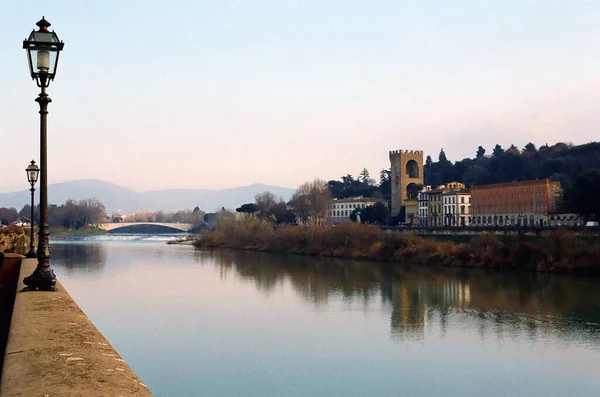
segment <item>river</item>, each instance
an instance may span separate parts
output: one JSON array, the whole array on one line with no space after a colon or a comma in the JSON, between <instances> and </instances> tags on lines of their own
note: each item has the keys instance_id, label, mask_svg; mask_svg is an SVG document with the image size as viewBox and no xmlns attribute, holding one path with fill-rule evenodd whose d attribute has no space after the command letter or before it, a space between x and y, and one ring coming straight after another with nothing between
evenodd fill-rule
<instances>
[{"instance_id":1,"label":"river","mask_svg":"<svg viewBox=\"0 0 600 397\"><path fill-rule=\"evenodd\" d=\"M51 241L52 265L60 281L92 321L156 396L535 396L597 396L600 392L600 279L576 278L571 276L419 267L396 269L389 264L235 251L199 251L190 246L165 244L172 236L111 235Z\"/></svg>"}]
</instances>

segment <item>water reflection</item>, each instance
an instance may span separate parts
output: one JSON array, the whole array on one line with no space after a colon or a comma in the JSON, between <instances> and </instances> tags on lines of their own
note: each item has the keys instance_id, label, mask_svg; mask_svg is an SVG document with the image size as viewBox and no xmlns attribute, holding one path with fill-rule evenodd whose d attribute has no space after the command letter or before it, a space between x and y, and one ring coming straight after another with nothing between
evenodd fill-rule
<instances>
[{"instance_id":1,"label":"water reflection","mask_svg":"<svg viewBox=\"0 0 600 397\"><path fill-rule=\"evenodd\" d=\"M101 273L105 267L106 261L106 247L96 244L81 244L72 243L68 244L52 244L52 257L58 258L59 264L67 273Z\"/></svg>"},{"instance_id":2,"label":"water reflection","mask_svg":"<svg viewBox=\"0 0 600 397\"><path fill-rule=\"evenodd\" d=\"M218 251L196 251L195 256L198 261L214 261L221 277L226 278L231 274L244 281L252 281L260 292L269 294L288 281L298 295L316 307L325 307L333 299L341 298L347 304L360 303L359 310L371 310L379 300L381 309L389 309L391 334L396 337L423 338L427 323L436 327L444 334L450 321L459 323L475 321L480 335L484 337L490 332L499 337L528 336L533 339L542 334L553 333L565 338L580 337L597 345L600 338L600 294L597 289L597 279L586 279L560 275L507 272L490 272L478 270L392 266L386 263L380 263L299 256L222 250Z\"/></svg>"},{"instance_id":3,"label":"water reflection","mask_svg":"<svg viewBox=\"0 0 600 397\"><path fill-rule=\"evenodd\" d=\"M147 236L118 240L105 240L52 242L53 265L59 278L85 312L156 395L262 396L267 395L349 395L374 396L415 395L479 395L482 389L489 395L589 395L600 386L595 370L600 357L600 294L595 287L599 280L550 275L419 267L401 267L387 263L354 261L236 251L201 251L189 246L171 246Z\"/></svg>"}]
</instances>

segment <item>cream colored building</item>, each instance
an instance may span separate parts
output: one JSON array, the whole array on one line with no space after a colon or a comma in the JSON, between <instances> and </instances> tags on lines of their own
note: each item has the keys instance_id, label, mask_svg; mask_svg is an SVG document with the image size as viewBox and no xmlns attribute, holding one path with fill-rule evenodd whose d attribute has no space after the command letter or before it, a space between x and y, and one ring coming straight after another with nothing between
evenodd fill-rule
<instances>
[{"instance_id":1,"label":"cream colored building","mask_svg":"<svg viewBox=\"0 0 600 397\"><path fill-rule=\"evenodd\" d=\"M429 206L430 198L431 186L427 185L418 194L417 198L418 202L418 224L421 226L429 226Z\"/></svg>"},{"instance_id":2,"label":"cream colored building","mask_svg":"<svg viewBox=\"0 0 600 397\"><path fill-rule=\"evenodd\" d=\"M452 185L453 187L445 189L442 194L443 206L443 226L469 226L471 223L470 202L471 200L469 191L465 188L464 184L455 182L446 186Z\"/></svg>"},{"instance_id":3,"label":"cream colored building","mask_svg":"<svg viewBox=\"0 0 600 397\"><path fill-rule=\"evenodd\" d=\"M329 206L328 216L331 223L339 223L347 221L350 221L350 216L355 209L365 208L376 203L381 200L375 198L353 197L354 198L333 199Z\"/></svg>"}]
</instances>

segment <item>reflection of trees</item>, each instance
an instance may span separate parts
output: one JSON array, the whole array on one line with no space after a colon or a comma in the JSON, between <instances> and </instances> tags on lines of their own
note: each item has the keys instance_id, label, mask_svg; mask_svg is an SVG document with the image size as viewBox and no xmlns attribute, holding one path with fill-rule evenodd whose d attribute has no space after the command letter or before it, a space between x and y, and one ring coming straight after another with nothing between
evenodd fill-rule
<instances>
[{"instance_id":1,"label":"reflection of trees","mask_svg":"<svg viewBox=\"0 0 600 397\"><path fill-rule=\"evenodd\" d=\"M359 299L367 300L377 291L377 287L381 279L379 266L370 266L367 262L311 257L296 255L279 255L244 251L221 250L217 251L199 251L198 258L209 258L215 261L221 276L227 275L232 269L240 279L254 281L261 291L268 292L285 281L289 281L291 285L298 294L306 300L318 305L326 303L332 294L336 294L348 299Z\"/></svg>"},{"instance_id":2,"label":"reflection of trees","mask_svg":"<svg viewBox=\"0 0 600 397\"><path fill-rule=\"evenodd\" d=\"M59 263L67 272L78 271L76 272L86 271L90 273L98 273L102 271L106 262L106 248L100 244L78 244L74 243L66 244L58 244L54 243L52 246L52 254L53 258L58 258Z\"/></svg>"},{"instance_id":3,"label":"reflection of trees","mask_svg":"<svg viewBox=\"0 0 600 397\"><path fill-rule=\"evenodd\" d=\"M539 332L557 332L566 337L584 332L600 339L600 295L596 289L597 280L537 273L491 272L478 270L398 266L393 264L290 255L281 255L241 251L197 251L198 260L206 258L215 262L222 277L233 274L243 280L254 282L259 290L268 293L288 281L297 294L315 306L327 305L332 298L341 298L345 301L362 301L366 304L379 296L382 308L390 311L390 329L394 335L422 337L427 324L437 326L443 334L450 319L473 323L481 335L491 332L497 335L511 336L516 334L533 335Z\"/></svg>"}]
</instances>

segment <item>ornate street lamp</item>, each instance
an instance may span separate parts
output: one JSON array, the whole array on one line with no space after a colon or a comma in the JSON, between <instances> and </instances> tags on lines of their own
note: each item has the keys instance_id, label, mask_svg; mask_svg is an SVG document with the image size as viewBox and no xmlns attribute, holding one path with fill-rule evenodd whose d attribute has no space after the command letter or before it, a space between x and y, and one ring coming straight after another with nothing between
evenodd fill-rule
<instances>
[{"instance_id":1,"label":"ornate street lamp","mask_svg":"<svg viewBox=\"0 0 600 397\"><path fill-rule=\"evenodd\" d=\"M34 160L32 160L29 166L26 168L27 178L31 186L30 190L31 192L31 199L30 232L30 250L26 256L29 258L35 258L36 254L34 246L34 195L35 189L34 187L38 179L40 168L36 165Z\"/></svg>"},{"instance_id":2,"label":"ornate street lamp","mask_svg":"<svg viewBox=\"0 0 600 397\"><path fill-rule=\"evenodd\" d=\"M38 264L35 270L31 275L24 278L24 282L30 290L55 290L56 277L50 266L49 234L48 227L47 162L47 108L51 100L45 91L51 80L55 78L58 62L59 54L64 45L53 30L51 33L48 29L51 25L44 17L36 23L38 30L33 30L28 39L24 40L23 47L27 52L31 76L42 90L36 99L40 107L40 211L40 216L37 257Z\"/></svg>"}]
</instances>

